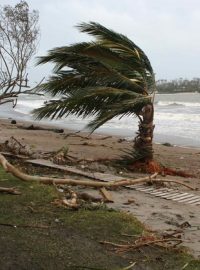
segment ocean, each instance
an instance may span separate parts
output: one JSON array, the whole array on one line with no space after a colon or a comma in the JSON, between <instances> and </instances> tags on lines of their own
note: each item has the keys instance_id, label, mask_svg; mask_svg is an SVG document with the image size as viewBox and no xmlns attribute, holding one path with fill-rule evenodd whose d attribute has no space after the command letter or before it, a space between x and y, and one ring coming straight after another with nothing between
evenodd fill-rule
<instances>
[{"instance_id":1,"label":"ocean","mask_svg":"<svg viewBox=\"0 0 200 270\"><path fill-rule=\"evenodd\" d=\"M155 117L154 124L155 122L154 141L158 143L163 143L168 142L175 145L190 147L196 147L200 148L200 93L178 93L176 94L157 94L155 97ZM10 118L18 120L23 120L32 121L34 120L30 113L32 109L40 107L46 101L46 97L36 96L31 96L23 95L18 99L17 107L12 108L11 104L5 104L0 106L0 118ZM131 117L125 117L121 119L116 118L106 123L103 127L99 128L96 132L105 134L118 135L131 139L136 135L138 124L138 119L133 116ZM91 118L83 119L72 116L67 116L69 117L57 120L43 120L39 122L45 124L51 124L59 127L72 129L75 130L83 130Z\"/></svg>"}]
</instances>

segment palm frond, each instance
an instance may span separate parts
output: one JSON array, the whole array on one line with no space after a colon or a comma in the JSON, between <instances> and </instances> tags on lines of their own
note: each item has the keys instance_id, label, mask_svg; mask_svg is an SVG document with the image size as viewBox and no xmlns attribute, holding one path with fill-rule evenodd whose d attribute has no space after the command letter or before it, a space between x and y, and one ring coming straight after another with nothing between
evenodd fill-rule
<instances>
[{"instance_id":1,"label":"palm frond","mask_svg":"<svg viewBox=\"0 0 200 270\"><path fill-rule=\"evenodd\" d=\"M85 32L91 35L96 37L99 42L100 40L103 44L107 44L109 47L113 48L111 47L124 51L129 51L142 61L145 67L152 74L153 74L153 70L149 60L145 53L132 41L127 37L124 35L118 33L105 27L98 23L94 22L89 22L91 23L82 23L76 26L79 28L81 32Z\"/></svg>"},{"instance_id":2,"label":"palm frond","mask_svg":"<svg viewBox=\"0 0 200 270\"><path fill-rule=\"evenodd\" d=\"M143 96L130 100L131 99L123 100L120 104L111 104L107 106L106 110L100 112L95 118L95 119L90 122L87 127L93 132L95 130L101 126L108 121L115 117L121 117L119 118L126 116L135 115L137 116L141 110L145 105L150 103L150 98L148 97L149 98Z\"/></svg>"},{"instance_id":3,"label":"palm frond","mask_svg":"<svg viewBox=\"0 0 200 270\"><path fill-rule=\"evenodd\" d=\"M134 114L137 115L145 105L151 102L150 97L146 97L142 95L137 94L127 90L118 89L110 88L97 88L94 92L92 88L88 88L82 93L77 92L66 98L63 98L59 100L47 103L42 107L33 111L37 118L37 119L48 118L54 119L55 118L60 118L64 116L66 117L71 114L80 117L84 118L90 116L96 117L88 124L88 128L89 128L93 131L106 122L114 117Z\"/></svg>"},{"instance_id":4,"label":"palm frond","mask_svg":"<svg viewBox=\"0 0 200 270\"><path fill-rule=\"evenodd\" d=\"M38 58L38 64L44 64L50 62L54 64L53 74L46 83L41 84L38 88L38 90L48 93L52 96L57 96L61 99L49 102L39 109L34 110L34 114L38 119L47 118L51 119L65 117L71 114L80 117L84 117L93 116L94 118L87 126L93 131L106 122L114 117L119 117L127 115L138 115L146 104L151 103L151 97L147 94L155 84L154 74L149 60L143 51L133 42L125 36L108 29L97 23L91 22L89 23L82 23L77 27L83 32L85 32L95 37L96 41L76 43L70 46L64 46L50 50L46 56Z\"/></svg>"},{"instance_id":5,"label":"palm frond","mask_svg":"<svg viewBox=\"0 0 200 270\"><path fill-rule=\"evenodd\" d=\"M52 81L56 80L62 85L62 89L64 89L64 85L67 85L66 90L73 85L70 82L70 81L74 83L76 88L78 82L81 83L81 87L88 85L86 84L99 85L115 85L116 87L125 88L140 93L144 92L144 86L140 76L137 74L134 75L135 79L134 80L130 79L112 67L105 63L99 62L89 57L76 54L71 54L69 53L65 54L65 58L61 53L55 53L55 57L53 61L57 62L55 66L56 77L50 78L48 83L50 88L48 89L51 90L52 88ZM60 71L66 65L71 68L73 68L73 77L77 78L77 84L74 80L71 80L71 76L70 72L64 76ZM40 86L40 90L46 90L48 85L42 85Z\"/></svg>"}]
</instances>

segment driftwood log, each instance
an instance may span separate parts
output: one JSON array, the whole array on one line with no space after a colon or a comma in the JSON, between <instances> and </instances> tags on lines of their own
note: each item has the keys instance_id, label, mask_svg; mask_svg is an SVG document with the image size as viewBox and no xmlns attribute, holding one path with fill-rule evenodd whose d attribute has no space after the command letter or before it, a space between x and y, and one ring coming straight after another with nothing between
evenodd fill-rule
<instances>
[{"instance_id":1,"label":"driftwood log","mask_svg":"<svg viewBox=\"0 0 200 270\"><path fill-rule=\"evenodd\" d=\"M64 129L47 128L42 127L38 126L34 126L32 123L31 125L26 127L27 126L18 126L18 128L28 130L38 130L51 131L57 133L64 133Z\"/></svg>"},{"instance_id":2,"label":"driftwood log","mask_svg":"<svg viewBox=\"0 0 200 270\"><path fill-rule=\"evenodd\" d=\"M45 184L63 184L75 186L79 185L81 186L96 187L100 188L103 187L108 188L134 185L139 183L148 182L173 182L184 186L190 189L194 190L195 188L191 187L191 186L181 182L180 181L163 179L155 179L158 173L154 173L153 175L141 178L135 179L126 179L114 181L106 182L87 180L78 180L62 178L61 179L57 178L44 177L36 176L29 175L22 172L7 161L5 157L1 154L0 155L0 164L4 167L5 171L10 173L16 177L24 181L34 181L39 182Z\"/></svg>"}]
</instances>

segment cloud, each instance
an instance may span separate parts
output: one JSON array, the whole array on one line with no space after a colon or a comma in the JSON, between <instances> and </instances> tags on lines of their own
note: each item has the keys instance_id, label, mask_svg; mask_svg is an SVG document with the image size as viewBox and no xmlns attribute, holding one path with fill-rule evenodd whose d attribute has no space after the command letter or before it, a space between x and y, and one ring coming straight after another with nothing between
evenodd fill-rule
<instances>
[{"instance_id":1,"label":"cloud","mask_svg":"<svg viewBox=\"0 0 200 270\"><path fill-rule=\"evenodd\" d=\"M40 47L37 55L43 55L51 48L89 39L85 34L80 34L74 27L77 23L85 21L96 21L118 32L125 34L143 49L147 54L151 61L158 79L163 78L171 79L179 77L190 78L195 77L199 77L200 63L198 58L200 54L200 37L199 33L200 17L200 2L197 0L150 0L125 0L121 1L111 0L47 0L33 0L28 2L31 8L38 9L40 13L41 36ZM50 71L48 66L30 70L35 80L40 77L43 72L47 75ZM9 4L13 5L19 1L9 0ZM8 3L6 0L1 0L1 5Z\"/></svg>"}]
</instances>

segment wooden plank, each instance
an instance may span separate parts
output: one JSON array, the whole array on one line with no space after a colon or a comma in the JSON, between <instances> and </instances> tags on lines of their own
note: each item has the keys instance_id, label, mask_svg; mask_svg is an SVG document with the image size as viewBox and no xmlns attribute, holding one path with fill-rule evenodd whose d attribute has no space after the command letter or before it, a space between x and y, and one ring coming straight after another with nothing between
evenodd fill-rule
<instances>
[{"instance_id":1,"label":"wooden plank","mask_svg":"<svg viewBox=\"0 0 200 270\"><path fill-rule=\"evenodd\" d=\"M27 160L26 162L37 165L41 166L45 166L48 167L65 171L79 175L87 177L93 179L107 182L109 181L122 180L126 179L122 177L109 174L101 173L96 173L86 172L82 170L66 165L58 165L48 160L41 159L38 159L34 160Z\"/></svg>"},{"instance_id":2,"label":"wooden plank","mask_svg":"<svg viewBox=\"0 0 200 270\"><path fill-rule=\"evenodd\" d=\"M103 197L105 202L114 202L113 198L110 192L104 187L103 187L99 189L101 190L100 191Z\"/></svg>"}]
</instances>

